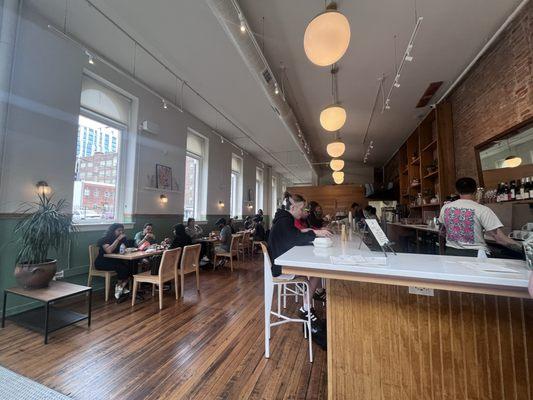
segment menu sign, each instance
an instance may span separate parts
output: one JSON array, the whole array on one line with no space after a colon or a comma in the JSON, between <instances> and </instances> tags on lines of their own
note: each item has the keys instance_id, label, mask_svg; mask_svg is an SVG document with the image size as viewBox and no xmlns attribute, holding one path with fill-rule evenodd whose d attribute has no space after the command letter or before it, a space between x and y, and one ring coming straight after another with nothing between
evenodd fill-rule
<instances>
[{"instance_id":1,"label":"menu sign","mask_svg":"<svg viewBox=\"0 0 533 400\"><path fill-rule=\"evenodd\" d=\"M365 221L368 227L374 236L380 246L382 247L388 244L389 240L383 231L377 220L371 219L365 219Z\"/></svg>"}]
</instances>

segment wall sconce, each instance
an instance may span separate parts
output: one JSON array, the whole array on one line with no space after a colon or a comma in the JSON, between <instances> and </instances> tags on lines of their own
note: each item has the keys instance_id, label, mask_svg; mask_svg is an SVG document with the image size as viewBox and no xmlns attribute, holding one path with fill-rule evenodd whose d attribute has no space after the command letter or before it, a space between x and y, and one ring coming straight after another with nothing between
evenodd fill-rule
<instances>
[{"instance_id":1,"label":"wall sconce","mask_svg":"<svg viewBox=\"0 0 533 400\"><path fill-rule=\"evenodd\" d=\"M168 197L166 195L162 194L160 196L160 202L163 204L168 203Z\"/></svg>"},{"instance_id":2,"label":"wall sconce","mask_svg":"<svg viewBox=\"0 0 533 400\"><path fill-rule=\"evenodd\" d=\"M36 183L37 193L41 196L47 195L51 193L51 188L46 181L40 181Z\"/></svg>"},{"instance_id":3,"label":"wall sconce","mask_svg":"<svg viewBox=\"0 0 533 400\"><path fill-rule=\"evenodd\" d=\"M218 203L219 207L222 208L224 207L224 202L220 200Z\"/></svg>"},{"instance_id":4,"label":"wall sconce","mask_svg":"<svg viewBox=\"0 0 533 400\"><path fill-rule=\"evenodd\" d=\"M250 203L249 201L247 207L250 209L254 208L253 207L253 202L250 201Z\"/></svg>"}]
</instances>

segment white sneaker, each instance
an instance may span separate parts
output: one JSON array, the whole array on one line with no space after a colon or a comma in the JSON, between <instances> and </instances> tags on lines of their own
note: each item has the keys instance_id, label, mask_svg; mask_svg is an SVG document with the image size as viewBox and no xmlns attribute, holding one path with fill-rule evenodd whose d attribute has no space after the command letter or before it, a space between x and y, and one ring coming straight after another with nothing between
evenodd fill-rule
<instances>
[{"instance_id":1,"label":"white sneaker","mask_svg":"<svg viewBox=\"0 0 533 400\"><path fill-rule=\"evenodd\" d=\"M120 298L124 291L124 288L118 284L116 284L115 287L115 298L118 300Z\"/></svg>"},{"instance_id":2,"label":"white sneaker","mask_svg":"<svg viewBox=\"0 0 533 400\"><path fill-rule=\"evenodd\" d=\"M208 262L211 260L206 256L204 256L201 261Z\"/></svg>"},{"instance_id":3,"label":"white sneaker","mask_svg":"<svg viewBox=\"0 0 533 400\"><path fill-rule=\"evenodd\" d=\"M130 290L126 287L128 286L124 286L123 288L123 292L121 293L125 294L129 294L130 292Z\"/></svg>"}]
</instances>

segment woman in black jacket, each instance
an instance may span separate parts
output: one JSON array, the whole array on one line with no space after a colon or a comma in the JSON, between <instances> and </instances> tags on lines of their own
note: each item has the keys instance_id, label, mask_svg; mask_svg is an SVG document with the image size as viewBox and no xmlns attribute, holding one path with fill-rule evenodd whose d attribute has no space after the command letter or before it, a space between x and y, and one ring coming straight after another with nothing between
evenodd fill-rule
<instances>
[{"instance_id":1,"label":"woman in black jacket","mask_svg":"<svg viewBox=\"0 0 533 400\"><path fill-rule=\"evenodd\" d=\"M327 230L318 230L308 229L300 230L294 226L295 219L299 219L302 217L305 205L305 200L299 195L292 196L286 192L284 196L285 209L278 209L273 220L273 224L269 235L268 242L269 253L272 261L272 273L274 277L281 275L282 272L281 267L274 263L275 259L295 246L309 245L316 237L328 237L332 234ZM321 281L319 278L310 278L309 283L310 294L314 294ZM309 306L306 302L304 296L304 303L303 308L300 308L300 316L307 319L307 313ZM316 321L316 317L312 315L312 320Z\"/></svg>"}]
</instances>

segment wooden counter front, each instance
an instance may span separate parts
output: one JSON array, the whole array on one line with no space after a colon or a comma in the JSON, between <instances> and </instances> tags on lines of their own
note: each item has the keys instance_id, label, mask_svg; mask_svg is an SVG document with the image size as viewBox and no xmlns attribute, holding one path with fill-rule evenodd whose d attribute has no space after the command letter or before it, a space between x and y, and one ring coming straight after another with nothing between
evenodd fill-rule
<instances>
[{"instance_id":1,"label":"wooden counter front","mask_svg":"<svg viewBox=\"0 0 533 400\"><path fill-rule=\"evenodd\" d=\"M498 399L533 399L533 300L481 294L471 294L436 289L433 297L408 294L408 288L403 286L329 279L327 283L328 307L328 399L374 400L381 399Z\"/></svg>"}]
</instances>

